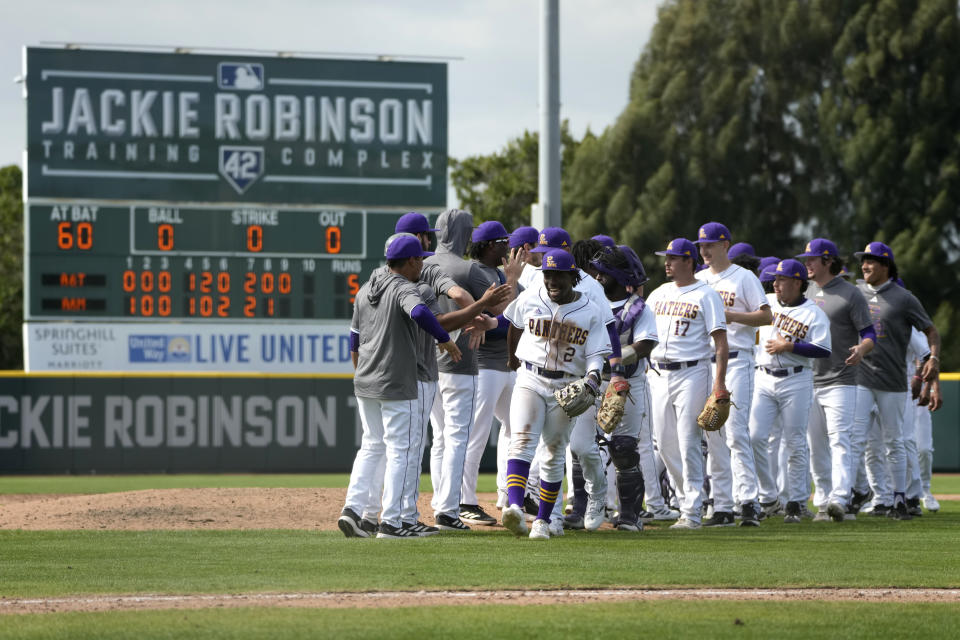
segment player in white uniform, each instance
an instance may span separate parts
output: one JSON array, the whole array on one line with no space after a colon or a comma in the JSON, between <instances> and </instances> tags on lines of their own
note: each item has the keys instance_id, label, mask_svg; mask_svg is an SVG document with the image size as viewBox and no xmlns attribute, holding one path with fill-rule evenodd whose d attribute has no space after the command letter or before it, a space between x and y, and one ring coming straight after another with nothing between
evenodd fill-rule
<instances>
[{"instance_id":1,"label":"player in white uniform","mask_svg":"<svg viewBox=\"0 0 960 640\"><path fill-rule=\"evenodd\" d=\"M727 253L730 246L731 233L722 223L710 222L700 228L697 241L703 261L709 268L695 274L698 280L708 283L720 296L724 303L728 343L730 351L725 383L731 395L732 403L728 419L720 431L721 438L707 436L708 462L713 501L713 515L704 522L704 526L731 526L735 524L733 513L734 500L741 505L742 526L759 526L759 490L752 446L749 433L749 417L754 384L754 365L753 350L758 326L770 324L772 316L763 287L754 272L731 263Z\"/></svg>"},{"instance_id":2,"label":"player in white uniform","mask_svg":"<svg viewBox=\"0 0 960 640\"><path fill-rule=\"evenodd\" d=\"M666 250L656 253L665 257L665 273L671 280L657 289L648 297L647 304L655 314L659 341L651 354L652 367L648 374L652 399L653 437L678 495L681 517L671 528L682 529L697 529L701 527L702 491L704 476L704 462L701 445L702 433L696 421L711 390L711 357L716 356L717 375L713 382L713 392L726 394L725 378L728 355L723 303L720 297L710 286L694 278L697 250L691 241L678 237L667 245Z\"/></svg>"},{"instance_id":3,"label":"player in white uniform","mask_svg":"<svg viewBox=\"0 0 960 640\"><path fill-rule=\"evenodd\" d=\"M829 357L831 350L830 324L826 315L816 304L802 296L807 286L807 268L797 260L787 259L777 264L774 285L775 294L767 296L773 312L773 323L760 328L759 342L764 347L757 360L758 370L750 419L750 431L760 484L761 503L768 504L779 502L779 491L769 463L768 442L771 430L779 417L779 426L788 454L785 477L787 502L784 523L800 523L803 506L809 495L808 471L809 451L806 437L809 414L813 396L813 377L810 358Z\"/></svg>"},{"instance_id":4,"label":"player in white uniform","mask_svg":"<svg viewBox=\"0 0 960 640\"><path fill-rule=\"evenodd\" d=\"M573 423L554 398L554 392L587 373L598 389L604 360L611 352L610 341L602 318L602 311L583 294L573 289L580 275L571 255L564 250L549 250L543 256L544 287L528 289L509 305L503 315L508 322L508 350L510 367L519 371L511 402L511 438L507 475L508 505L502 513L503 524L517 536L528 532L521 507L527 482L530 464L541 440L539 513L530 531L532 539L548 539L551 535L550 520L563 480L565 450Z\"/></svg>"}]
</instances>

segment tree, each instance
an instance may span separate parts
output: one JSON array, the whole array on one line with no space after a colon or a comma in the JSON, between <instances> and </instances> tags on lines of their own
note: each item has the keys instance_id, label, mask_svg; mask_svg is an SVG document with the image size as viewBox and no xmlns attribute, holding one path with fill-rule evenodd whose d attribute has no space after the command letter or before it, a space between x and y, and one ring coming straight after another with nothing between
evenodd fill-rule
<instances>
[{"instance_id":1,"label":"tree","mask_svg":"<svg viewBox=\"0 0 960 640\"><path fill-rule=\"evenodd\" d=\"M21 369L23 365L22 336L23 308L23 220L22 173L18 166L13 165L0 168L0 369Z\"/></svg>"},{"instance_id":2,"label":"tree","mask_svg":"<svg viewBox=\"0 0 960 640\"><path fill-rule=\"evenodd\" d=\"M451 179L461 206L472 213L476 221L499 220L509 229L529 224L532 204L538 201L538 157L539 151L538 134L525 131L521 136L509 141L504 149L488 156L472 156L460 161L450 158ZM568 121L563 121L561 128L561 141L562 147L561 172L571 163L579 143L569 133Z\"/></svg>"}]
</instances>

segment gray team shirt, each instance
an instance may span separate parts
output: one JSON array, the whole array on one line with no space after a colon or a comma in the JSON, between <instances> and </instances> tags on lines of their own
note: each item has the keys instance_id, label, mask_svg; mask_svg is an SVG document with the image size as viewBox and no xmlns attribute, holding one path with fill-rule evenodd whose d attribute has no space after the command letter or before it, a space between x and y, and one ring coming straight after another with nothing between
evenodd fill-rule
<instances>
[{"instance_id":1,"label":"gray team shirt","mask_svg":"<svg viewBox=\"0 0 960 640\"><path fill-rule=\"evenodd\" d=\"M507 365L507 343L506 336L497 336L487 333L484 343L480 345L477 351L478 359L478 367L481 369L501 371L505 372L510 371ZM506 282L505 276L497 269L481 264L482 269L500 285Z\"/></svg>"},{"instance_id":2,"label":"gray team shirt","mask_svg":"<svg viewBox=\"0 0 960 640\"><path fill-rule=\"evenodd\" d=\"M386 400L413 400L418 397L417 380L417 368L419 337L423 332L409 315L415 307L423 303L415 284L395 272L377 270L356 294L351 331L359 334L358 364L354 374L355 396Z\"/></svg>"},{"instance_id":3,"label":"gray team shirt","mask_svg":"<svg viewBox=\"0 0 960 640\"><path fill-rule=\"evenodd\" d=\"M830 322L832 351L829 357L813 359L814 387L824 387L857 384L857 370L859 366L849 367L844 362L850 356L849 348L858 344L860 340L859 332L872 324L866 300L858 288L838 275L821 289L817 284L811 281L805 296L819 306L826 314Z\"/></svg>"},{"instance_id":4,"label":"gray team shirt","mask_svg":"<svg viewBox=\"0 0 960 640\"><path fill-rule=\"evenodd\" d=\"M876 346L864 359L858 367L857 383L865 387L881 391L903 392L907 390L906 379L906 355L911 336L911 326L923 331L932 325L930 318L913 294L889 280L883 285L875 289L864 283L858 285L866 300L877 336Z\"/></svg>"},{"instance_id":5,"label":"gray team shirt","mask_svg":"<svg viewBox=\"0 0 960 640\"><path fill-rule=\"evenodd\" d=\"M463 258L473 228L472 217L468 212L454 209L443 212L436 223L439 230L437 234L438 246L435 254L425 259L425 265L436 265L459 286L467 291L475 300L480 298L491 284L498 282L495 276L491 279L478 262ZM477 352L468 348L469 334L461 334L456 343L462 354L462 359L456 363L445 353L438 354L439 372L473 375L478 374ZM439 306L444 313L457 310L456 303L445 297L439 299Z\"/></svg>"},{"instance_id":6,"label":"gray team shirt","mask_svg":"<svg viewBox=\"0 0 960 640\"><path fill-rule=\"evenodd\" d=\"M438 373L437 351L436 346L437 342L435 338L421 328L417 333L418 343L417 380L425 382L435 382L439 380ZM432 287L421 279L417 284L418 291L424 303L435 316L441 314L436 293Z\"/></svg>"}]
</instances>

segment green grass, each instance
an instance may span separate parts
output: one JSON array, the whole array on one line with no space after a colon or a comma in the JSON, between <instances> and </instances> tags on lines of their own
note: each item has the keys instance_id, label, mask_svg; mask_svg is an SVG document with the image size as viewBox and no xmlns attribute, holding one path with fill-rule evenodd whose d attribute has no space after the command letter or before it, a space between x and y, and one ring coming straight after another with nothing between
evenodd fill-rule
<instances>
[{"instance_id":1,"label":"green grass","mask_svg":"<svg viewBox=\"0 0 960 640\"><path fill-rule=\"evenodd\" d=\"M412 639L453 636L465 640L474 638L599 637L630 638L644 636L662 639L689 637L717 639L734 638L876 638L920 638L953 637L960 619L960 609L954 603L888 603L668 601L537 606L490 605L451 607L414 607L395 609L239 609L21 615L0 632L6 638L214 638L306 638L329 637ZM0 618L0 624L13 620Z\"/></svg>"},{"instance_id":2,"label":"green grass","mask_svg":"<svg viewBox=\"0 0 960 640\"><path fill-rule=\"evenodd\" d=\"M576 532L545 542L516 539L500 528L414 540L345 539L339 532L286 531L0 531L0 596L21 597L86 593L208 593L473 588L660 586L775 587L960 587L960 554L952 553L960 520L960 502L947 502L940 513L905 522L862 516L857 522L789 525L770 520L757 529L729 528L719 530L677 531L650 527L641 535L612 531Z\"/></svg>"}]
</instances>

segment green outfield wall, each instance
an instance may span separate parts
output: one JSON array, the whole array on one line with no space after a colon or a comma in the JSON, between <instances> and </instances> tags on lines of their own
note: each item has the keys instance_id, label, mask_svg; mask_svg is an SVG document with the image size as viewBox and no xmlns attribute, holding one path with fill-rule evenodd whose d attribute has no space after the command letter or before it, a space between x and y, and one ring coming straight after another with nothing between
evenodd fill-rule
<instances>
[{"instance_id":1,"label":"green outfield wall","mask_svg":"<svg viewBox=\"0 0 960 640\"><path fill-rule=\"evenodd\" d=\"M243 375L33 374L0 371L0 473L24 473L261 472L348 472L360 442L361 429L350 377L337 375ZM934 414L935 471L960 471L960 374L944 374L945 407ZM481 465L488 471L495 467L494 447L489 447Z\"/></svg>"}]
</instances>

